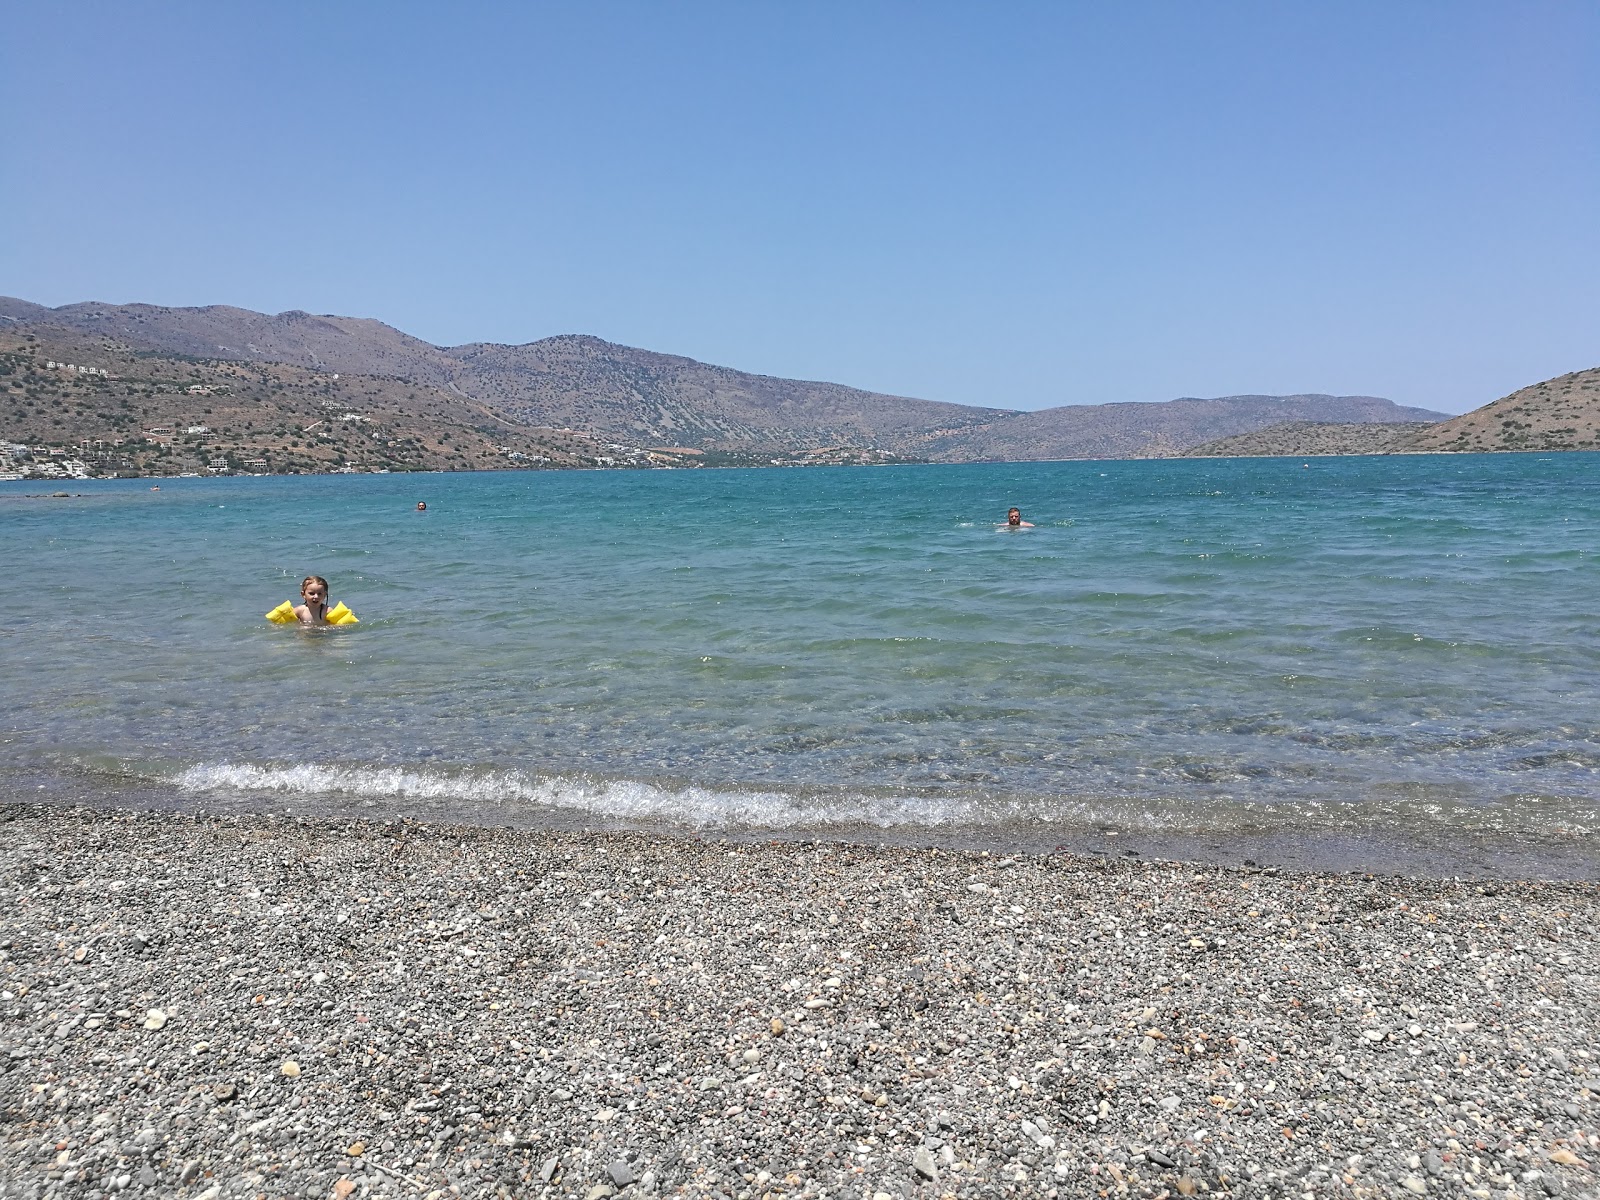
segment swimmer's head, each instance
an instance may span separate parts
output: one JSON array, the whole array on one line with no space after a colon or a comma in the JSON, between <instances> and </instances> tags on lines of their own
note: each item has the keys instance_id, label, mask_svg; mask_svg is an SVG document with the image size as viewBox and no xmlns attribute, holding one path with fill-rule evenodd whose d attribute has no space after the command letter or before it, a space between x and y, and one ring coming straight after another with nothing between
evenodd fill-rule
<instances>
[{"instance_id":1,"label":"swimmer's head","mask_svg":"<svg viewBox=\"0 0 1600 1200\"><path fill-rule=\"evenodd\" d=\"M1007 511L1007 524L1014 526L1019 526L1022 522L1022 515L1019 508L1013 507Z\"/></svg>"},{"instance_id":2,"label":"swimmer's head","mask_svg":"<svg viewBox=\"0 0 1600 1200\"><path fill-rule=\"evenodd\" d=\"M302 583L301 592L302 597L308 601L316 603L325 602L329 594L330 589L327 580L322 577L313 575L305 578Z\"/></svg>"},{"instance_id":3,"label":"swimmer's head","mask_svg":"<svg viewBox=\"0 0 1600 1200\"><path fill-rule=\"evenodd\" d=\"M419 501L416 505L416 511L425 511L427 507L426 503L423 501Z\"/></svg>"}]
</instances>

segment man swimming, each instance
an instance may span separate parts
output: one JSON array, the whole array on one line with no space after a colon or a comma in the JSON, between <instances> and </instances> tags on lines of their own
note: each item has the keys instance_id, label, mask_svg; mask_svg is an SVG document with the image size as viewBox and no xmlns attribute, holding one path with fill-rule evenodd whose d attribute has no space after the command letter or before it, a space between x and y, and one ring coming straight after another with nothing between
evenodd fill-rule
<instances>
[{"instance_id":1,"label":"man swimming","mask_svg":"<svg viewBox=\"0 0 1600 1200\"><path fill-rule=\"evenodd\" d=\"M1023 520L1020 508L1013 507L1008 510L1005 528L1034 528L1034 523Z\"/></svg>"}]
</instances>

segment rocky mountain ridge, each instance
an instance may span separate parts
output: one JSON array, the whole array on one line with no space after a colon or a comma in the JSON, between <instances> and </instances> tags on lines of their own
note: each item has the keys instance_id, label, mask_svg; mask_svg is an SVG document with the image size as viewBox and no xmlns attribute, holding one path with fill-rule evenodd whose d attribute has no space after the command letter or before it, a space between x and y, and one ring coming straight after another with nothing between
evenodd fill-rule
<instances>
[{"instance_id":1,"label":"rocky mountain ridge","mask_svg":"<svg viewBox=\"0 0 1600 1200\"><path fill-rule=\"evenodd\" d=\"M1201 445L1185 452L1190 456L1310 456L1336 454L1381 454L1600 450L1600 368L1591 368L1534 384L1458 417L1426 424L1346 424L1312 421L1290 422L1258 429Z\"/></svg>"},{"instance_id":2,"label":"rocky mountain ridge","mask_svg":"<svg viewBox=\"0 0 1600 1200\"><path fill-rule=\"evenodd\" d=\"M963 405L869 392L837 384L762 376L580 335L562 335L520 345L478 343L437 347L376 320L291 311L272 315L226 306L186 308L89 302L53 308L0 297L0 330L98 338L111 351L218 363L276 364L312 373L398 380L416 388L437 389L488 415L487 429L511 426L567 432L591 441L639 449L670 447L752 462L829 453L949 462L1170 456L1204 443L1289 421L1380 423L1438 421L1446 414L1401 407L1379 398L1313 395L1186 398L1166 402L1063 406L1034 412Z\"/></svg>"}]
</instances>

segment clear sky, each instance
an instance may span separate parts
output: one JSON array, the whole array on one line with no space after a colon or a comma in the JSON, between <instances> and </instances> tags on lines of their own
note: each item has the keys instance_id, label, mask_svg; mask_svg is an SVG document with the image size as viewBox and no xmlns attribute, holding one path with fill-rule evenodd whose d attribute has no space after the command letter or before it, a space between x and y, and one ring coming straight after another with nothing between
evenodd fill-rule
<instances>
[{"instance_id":1,"label":"clear sky","mask_svg":"<svg viewBox=\"0 0 1600 1200\"><path fill-rule=\"evenodd\" d=\"M1018 408L1240 393L1355 392L1460 413L1536 380L1600 363L1600 3L1577 2L1169 3L580 2L554 3L23 2L8 8L0 48L0 292L52 305L82 300L305 310L375 317L435 343L520 342L573 331L749 370L929 398Z\"/></svg>"}]
</instances>

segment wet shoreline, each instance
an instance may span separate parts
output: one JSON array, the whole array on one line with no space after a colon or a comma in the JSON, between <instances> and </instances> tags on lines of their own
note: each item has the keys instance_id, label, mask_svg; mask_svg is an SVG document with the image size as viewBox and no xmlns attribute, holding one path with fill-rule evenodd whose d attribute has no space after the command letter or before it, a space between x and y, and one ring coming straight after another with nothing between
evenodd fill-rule
<instances>
[{"instance_id":1,"label":"wet shoreline","mask_svg":"<svg viewBox=\"0 0 1600 1200\"><path fill-rule=\"evenodd\" d=\"M726 838L736 841L832 841L853 845L1037 855L1065 852L1080 856L1197 863L1235 869L1266 867L1309 872L1362 873L1410 878L1570 882L1600 882L1600 848L1585 830L1566 833L1453 828L1442 822L1431 829L1225 829L1137 828L1078 824L882 826L840 823L822 829L684 825L670 820L607 816L589 811L527 805L488 807L457 801L422 801L402 796L374 799L335 792L290 798L272 791L186 791L149 778L110 782L54 772L12 776L7 787L16 800L116 812L150 811L216 817L282 817L318 821L418 821L422 823L569 833L633 832L670 838Z\"/></svg>"}]
</instances>

